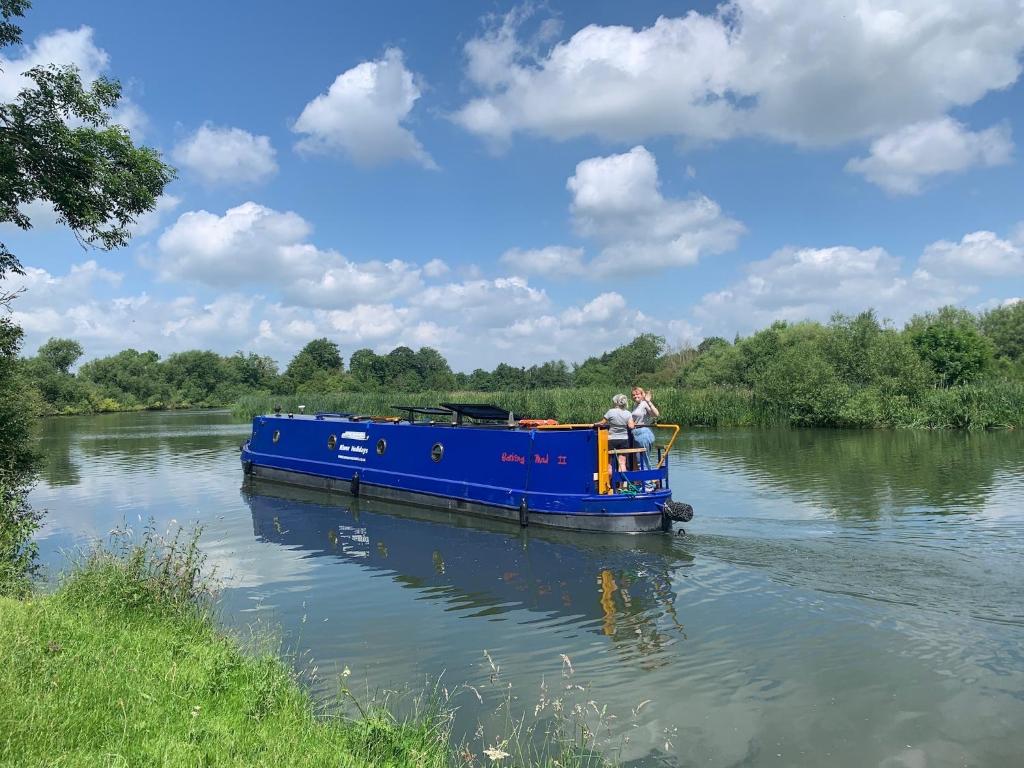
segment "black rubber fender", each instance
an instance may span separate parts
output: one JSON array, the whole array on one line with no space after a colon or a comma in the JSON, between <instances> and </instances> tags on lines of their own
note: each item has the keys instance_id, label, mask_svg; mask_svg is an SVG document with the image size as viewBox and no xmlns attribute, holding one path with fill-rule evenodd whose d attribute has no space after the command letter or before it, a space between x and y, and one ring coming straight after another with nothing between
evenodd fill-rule
<instances>
[{"instance_id":1,"label":"black rubber fender","mask_svg":"<svg viewBox=\"0 0 1024 768\"><path fill-rule=\"evenodd\" d=\"M664 515L668 520L686 523L691 521L694 515L694 511L691 505L687 503L672 501L670 500L665 503L662 508Z\"/></svg>"},{"instance_id":2,"label":"black rubber fender","mask_svg":"<svg viewBox=\"0 0 1024 768\"><path fill-rule=\"evenodd\" d=\"M351 480L350 487L350 492L352 496L358 498L360 489L360 480L359 473L355 472Z\"/></svg>"}]
</instances>

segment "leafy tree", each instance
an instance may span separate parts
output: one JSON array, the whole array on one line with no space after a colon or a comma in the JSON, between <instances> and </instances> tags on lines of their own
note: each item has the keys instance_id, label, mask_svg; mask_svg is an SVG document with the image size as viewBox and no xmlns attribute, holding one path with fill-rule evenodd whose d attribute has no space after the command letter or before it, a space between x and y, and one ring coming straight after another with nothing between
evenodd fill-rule
<instances>
[{"instance_id":1,"label":"leafy tree","mask_svg":"<svg viewBox=\"0 0 1024 768\"><path fill-rule=\"evenodd\" d=\"M985 335L993 342L997 355L1011 361L1024 361L1024 300L1019 300L1012 304L994 309L984 313L979 320L980 326Z\"/></svg>"},{"instance_id":2,"label":"leafy tree","mask_svg":"<svg viewBox=\"0 0 1024 768\"><path fill-rule=\"evenodd\" d=\"M365 348L354 351L350 359L349 372L363 385L378 386L383 385L386 374L386 367L383 359L370 349Z\"/></svg>"},{"instance_id":3,"label":"leafy tree","mask_svg":"<svg viewBox=\"0 0 1024 768\"><path fill-rule=\"evenodd\" d=\"M531 366L526 372L527 384L530 389L548 389L569 387L572 383L572 375L566 363L562 360L546 362L538 366Z\"/></svg>"},{"instance_id":4,"label":"leafy tree","mask_svg":"<svg viewBox=\"0 0 1024 768\"><path fill-rule=\"evenodd\" d=\"M455 379L447 361L438 351L430 347L421 347L416 353L416 366L421 379L420 388L427 390L443 391L452 389L455 384Z\"/></svg>"},{"instance_id":5,"label":"leafy tree","mask_svg":"<svg viewBox=\"0 0 1024 768\"><path fill-rule=\"evenodd\" d=\"M291 392L307 391L325 392L337 387L329 382L333 381L340 386L340 378L343 371L343 361L338 345L326 338L319 338L308 343L292 359L286 369L282 383L282 388ZM316 384L311 385L315 378Z\"/></svg>"},{"instance_id":6,"label":"leafy tree","mask_svg":"<svg viewBox=\"0 0 1024 768\"><path fill-rule=\"evenodd\" d=\"M199 406L222 405L233 401L238 391L231 370L222 357L215 352L203 350L190 350L170 355L162 365L162 369L171 392L172 399L179 404Z\"/></svg>"},{"instance_id":7,"label":"leafy tree","mask_svg":"<svg viewBox=\"0 0 1024 768\"><path fill-rule=\"evenodd\" d=\"M398 346L386 355L384 360L385 376L384 384L388 388L396 391L413 392L422 388L422 377L418 368L416 354L412 349L406 346Z\"/></svg>"},{"instance_id":8,"label":"leafy tree","mask_svg":"<svg viewBox=\"0 0 1024 768\"><path fill-rule=\"evenodd\" d=\"M69 374L72 366L81 358L84 353L82 345L75 340L58 338L51 338L38 349L37 358L60 373Z\"/></svg>"},{"instance_id":9,"label":"leafy tree","mask_svg":"<svg viewBox=\"0 0 1024 768\"><path fill-rule=\"evenodd\" d=\"M729 341L719 336L711 336L703 339L697 346L697 351L702 354L706 353L714 349L730 345Z\"/></svg>"},{"instance_id":10,"label":"leafy tree","mask_svg":"<svg viewBox=\"0 0 1024 768\"><path fill-rule=\"evenodd\" d=\"M232 373L232 378L241 385L251 389L271 391L276 385L278 377L278 367L273 358L252 353L246 354L238 350L234 355L225 360Z\"/></svg>"},{"instance_id":11,"label":"leafy tree","mask_svg":"<svg viewBox=\"0 0 1024 768\"><path fill-rule=\"evenodd\" d=\"M906 331L914 348L923 360L931 367L937 382L942 386L952 386L972 382L990 366L996 348L991 340L982 334L973 315L965 310L947 305L936 312L913 317L906 327Z\"/></svg>"},{"instance_id":12,"label":"leafy tree","mask_svg":"<svg viewBox=\"0 0 1024 768\"><path fill-rule=\"evenodd\" d=\"M153 351L139 352L134 349L126 349L114 355L93 360L82 365L79 372L79 378L90 385L100 398L111 398L126 406L142 405L155 406L170 400L170 391L158 354Z\"/></svg>"},{"instance_id":13,"label":"leafy tree","mask_svg":"<svg viewBox=\"0 0 1024 768\"><path fill-rule=\"evenodd\" d=\"M135 146L125 128L110 123L109 112L117 106L121 96L120 83L101 77L86 89L75 66L36 66L23 74L29 83L12 102L0 106L0 222L10 222L27 231L33 225L21 206L40 199L52 204L60 222L67 225L83 243L109 249L125 245L130 236L129 226L142 214L152 209L167 183L175 176L172 168L162 163L156 149ZM0 0L0 47L21 43L21 30L11 19L22 16L31 4L25 0ZM20 261L0 242L0 279L7 272L20 272Z\"/></svg>"},{"instance_id":14,"label":"leafy tree","mask_svg":"<svg viewBox=\"0 0 1024 768\"><path fill-rule=\"evenodd\" d=\"M33 225L21 206L40 199L51 203L58 217L82 242L108 249L123 245L130 236L129 225L153 206L174 173L151 148L136 148L124 128L110 124L108 113L120 100L120 87L116 82L100 78L87 90L74 67L38 66L24 73L30 83L11 103L0 104L0 223L9 222L26 231ZM0 317L0 591L23 590L35 567L35 550L31 538L41 518L27 503L27 489L32 480L34 461L30 435L37 407L24 376L24 366L18 359L23 332L7 317ZM0 0L0 49L21 43L21 30L16 21L31 7L29 0ZM22 264L4 243L0 241L0 282L10 274L23 274ZM8 309L16 294L0 286L0 313Z\"/></svg>"}]
</instances>

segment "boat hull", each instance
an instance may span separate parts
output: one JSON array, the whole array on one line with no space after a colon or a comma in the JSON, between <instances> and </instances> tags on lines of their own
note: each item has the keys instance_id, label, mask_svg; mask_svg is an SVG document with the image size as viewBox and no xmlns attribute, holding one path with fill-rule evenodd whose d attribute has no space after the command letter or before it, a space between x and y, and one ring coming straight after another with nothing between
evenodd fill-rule
<instances>
[{"instance_id":1,"label":"boat hull","mask_svg":"<svg viewBox=\"0 0 1024 768\"><path fill-rule=\"evenodd\" d=\"M563 514L532 511L527 510L526 525L568 530L619 533L637 533L663 531L663 515L660 510L635 513L603 514L567 513ZM383 486L360 482L358 494L360 498L381 500L464 514L469 516L521 524L519 509ZM263 466L253 466L251 474L254 478L301 487L352 495L352 481Z\"/></svg>"}]
</instances>

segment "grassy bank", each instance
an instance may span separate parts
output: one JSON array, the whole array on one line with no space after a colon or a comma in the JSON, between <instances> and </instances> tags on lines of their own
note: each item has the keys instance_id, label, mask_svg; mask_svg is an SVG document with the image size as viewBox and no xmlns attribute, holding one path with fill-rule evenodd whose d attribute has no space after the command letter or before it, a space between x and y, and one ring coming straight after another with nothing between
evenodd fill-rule
<instances>
[{"instance_id":1,"label":"grassy bank","mask_svg":"<svg viewBox=\"0 0 1024 768\"><path fill-rule=\"evenodd\" d=\"M247 652L215 623L212 584L204 576L197 536L165 540L149 531L138 544L123 537L77 562L53 594L0 598L0 646L4 649L0 671L0 766L325 766L392 768L438 768L512 764L540 768L606 768L611 765L595 747L596 727L589 727L582 707L580 716L561 714L529 724L512 716L512 698L491 658L491 682L507 694L498 707L508 718L501 733L484 739L482 727L472 742L453 742L450 730L453 711L440 706L450 693L414 700L410 715L398 718L388 706L359 702L339 680L339 699L321 706L315 705L290 667L273 654ZM480 698L476 687L463 686Z\"/></svg>"},{"instance_id":2,"label":"grassy bank","mask_svg":"<svg viewBox=\"0 0 1024 768\"><path fill-rule=\"evenodd\" d=\"M868 388L849 393L819 393L813 397L769 398L749 390L726 388L687 389L667 388L656 390L654 399L662 413L661 422L693 426L819 426L871 428L985 429L1018 428L1024 426L1024 382L996 380L979 384L930 389L915 399ZM489 402L510 410L517 415L558 419L563 422L591 422L600 418L610 405L611 390L606 387L485 392L471 391L406 393L373 391L320 395L244 396L232 407L236 416L245 419L272 411L276 404L288 411L305 404L307 412L328 411L380 415L400 415L390 405L435 405L441 402Z\"/></svg>"},{"instance_id":3,"label":"grassy bank","mask_svg":"<svg viewBox=\"0 0 1024 768\"><path fill-rule=\"evenodd\" d=\"M280 766L447 766L450 756L445 719L428 715L401 723L383 710L370 709L355 719L319 714L289 669L272 655L249 655L215 626L193 556L152 557L138 547L120 555L96 554L80 565L54 594L23 600L0 598L0 645L4 650L4 664L0 666L0 764L23 766L63 765Z\"/></svg>"}]
</instances>

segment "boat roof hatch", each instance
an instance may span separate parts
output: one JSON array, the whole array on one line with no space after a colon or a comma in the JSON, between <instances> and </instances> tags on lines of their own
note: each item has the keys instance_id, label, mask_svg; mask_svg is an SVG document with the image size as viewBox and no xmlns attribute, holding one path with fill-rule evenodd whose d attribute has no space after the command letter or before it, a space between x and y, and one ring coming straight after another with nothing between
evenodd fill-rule
<instances>
[{"instance_id":1,"label":"boat roof hatch","mask_svg":"<svg viewBox=\"0 0 1024 768\"><path fill-rule=\"evenodd\" d=\"M476 420L487 421L508 421L510 417L510 412L497 406L486 404L448 403L441 403L441 406L457 414L460 422L463 416Z\"/></svg>"}]
</instances>

